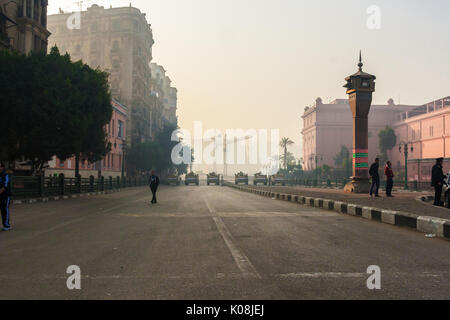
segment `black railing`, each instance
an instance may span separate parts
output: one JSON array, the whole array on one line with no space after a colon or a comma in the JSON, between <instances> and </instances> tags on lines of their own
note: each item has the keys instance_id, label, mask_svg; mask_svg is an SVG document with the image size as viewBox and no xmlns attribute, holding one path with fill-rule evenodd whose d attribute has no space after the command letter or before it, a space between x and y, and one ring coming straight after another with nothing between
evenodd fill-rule
<instances>
[{"instance_id":1,"label":"black railing","mask_svg":"<svg viewBox=\"0 0 450 320\"><path fill-rule=\"evenodd\" d=\"M106 177L96 178L92 176L88 178L67 178L62 175L57 177L29 176L16 176L12 175L11 178L12 195L13 199L20 199L67 195L83 193L101 192L107 190L119 189L143 186L147 185L147 179L144 177L134 177L118 178Z\"/></svg>"}]
</instances>

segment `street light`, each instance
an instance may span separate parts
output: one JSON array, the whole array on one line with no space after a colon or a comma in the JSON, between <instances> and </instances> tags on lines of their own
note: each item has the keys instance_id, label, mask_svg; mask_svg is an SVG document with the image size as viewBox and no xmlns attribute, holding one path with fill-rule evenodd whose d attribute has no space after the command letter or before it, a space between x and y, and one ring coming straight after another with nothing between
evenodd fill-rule
<instances>
[{"instance_id":1,"label":"street light","mask_svg":"<svg viewBox=\"0 0 450 320\"><path fill-rule=\"evenodd\" d=\"M408 157L409 153L408 146L410 145L411 154L414 150L413 143L411 142L400 142L399 147L399 153L402 153L402 147L403 149L403 150L405 158L405 182L404 186L405 190L408 190Z\"/></svg>"}]
</instances>

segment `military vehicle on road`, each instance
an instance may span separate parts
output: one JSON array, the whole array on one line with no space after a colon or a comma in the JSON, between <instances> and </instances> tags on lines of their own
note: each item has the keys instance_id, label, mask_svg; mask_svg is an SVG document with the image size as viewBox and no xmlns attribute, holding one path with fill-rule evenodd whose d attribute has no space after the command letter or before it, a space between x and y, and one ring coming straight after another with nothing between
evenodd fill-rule
<instances>
[{"instance_id":1,"label":"military vehicle on road","mask_svg":"<svg viewBox=\"0 0 450 320\"><path fill-rule=\"evenodd\" d=\"M193 184L199 185L199 175L194 173L195 172L189 172L185 177L185 185L187 186L192 183Z\"/></svg>"},{"instance_id":2,"label":"military vehicle on road","mask_svg":"<svg viewBox=\"0 0 450 320\"><path fill-rule=\"evenodd\" d=\"M219 175L214 172L210 172L212 173L207 174L207 185L214 184L219 185L220 183L220 175Z\"/></svg>"},{"instance_id":3,"label":"military vehicle on road","mask_svg":"<svg viewBox=\"0 0 450 320\"><path fill-rule=\"evenodd\" d=\"M275 185L279 184L280 185L285 186L286 182L286 176L284 174L280 174L280 173L278 174L272 175L270 179L270 184L274 186Z\"/></svg>"},{"instance_id":4,"label":"military vehicle on road","mask_svg":"<svg viewBox=\"0 0 450 320\"><path fill-rule=\"evenodd\" d=\"M264 183L262 184L267 185L268 181L268 179L267 175L263 175L260 171L258 174L257 172L254 176L253 184L256 185L259 183Z\"/></svg>"},{"instance_id":5,"label":"military vehicle on road","mask_svg":"<svg viewBox=\"0 0 450 320\"><path fill-rule=\"evenodd\" d=\"M170 174L169 176L168 174L167 181L169 185L179 185L181 184L181 180L179 176L177 175L179 174Z\"/></svg>"},{"instance_id":6,"label":"military vehicle on road","mask_svg":"<svg viewBox=\"0 0 450 320\"><path fill-rule=\"evenodd\" d=\"M235 175L235 183L236 185L240 183L244 183L244 184L248 185L248 174L242 173L244 172L240 172L236 174Z\"/></svg>"}]
</instances>

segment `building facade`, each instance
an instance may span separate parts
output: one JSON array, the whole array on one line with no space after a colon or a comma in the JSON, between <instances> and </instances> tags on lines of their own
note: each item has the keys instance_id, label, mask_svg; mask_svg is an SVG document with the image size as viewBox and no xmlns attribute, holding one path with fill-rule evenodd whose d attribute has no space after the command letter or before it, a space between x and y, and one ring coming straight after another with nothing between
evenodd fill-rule
<instances>
[{"instance_id":1,"label":"building facade","mask_svg":"<svg viewBox=\"0 0 450 320\"><path fill-rule=\"evenodd\" d=\"M122 172L126 173L126 164L124 161L127 143L127 128L128 108L116 100L112 99L112 106L113 112L111 122L105 127L111 146L111 151L101 162L91 163L85 160L80 160L79 168L81 177L98 176L102 175L106 177L110 176L114 177L121 176ZM54 159L49 163L49 167L45 171L45 175L50 176L57 175L62 173L67 177L75 177L75 157L62 161L55 156Z\"/></svg>"},{"instance_id":2,"label":"building facade","mask_svg":"<svg viewBox=\"0 0 450 320\"><path fill-rule=\"evenodd\" d=\"M434 164L436 158L445 157L444 166L445 172L450 172L450 97L446 97L426 104L409 111L398 114L395 122L392 126L395 131L397 139L397 144L389 153L389 154L395 169L403 171L405 166L405 157L403 145L408 143L408 180L413 181L426 182L431 180L431 169Z\"/></svg>"},{"instance_id":3,"label":"building facade","mask_svg":"<svg viewBox=\"0 0 450 320\"><path fill-rule=\"evenodd\" d=\"M303 128L302 132L303 140L303 152L304 170L311 171L320 166L327 165L331 167L335 167L334 159L341 149L342 144L346 146L352 154L353 129L352 122L352 115L349 104L348 99L336 99L328 104L324 104L321 98L317 98L315 104L311 107L306 107L302 116L303 122ZM372 105L369 115L369 162L380 154L379 145L378 133L387 126L392 125L401 113L415 108L418 106L396 105L391 98L386 105Z\"/></svg>"},{"instance_id":4,"label":"building facade","mask_svg":"<svg viewBox=\"0 0 450 320\"><path fill-rule=\"evenodd\" d=\"M177 126L177 89L171 86L172 82L170 78L166 75L166 71L163 66L161 66L155 63L151 63L150 65L152 77L151 84L151 94L159 100L161 104L161 109L160 111L164 121L162 122Z\"/></svg>"},{"instance_id":5,"label":"building facade","mask_svg":"<svg viewBox=\"0 0 450 320\"><path fill-rule=\"evenodd\" d=\"M46 52L48 40L50 33L47 29L47 12L48 0L0 0L0 48L16 50L23 53L28 53L31 51L37 51L42 50Z\"/></svg>"},{"instance_id":6,"label":"building facade","mask_svg":"<svg viewBox=\"0 0 450 320\"><path fill-rule=\"evenodd\" d=\"M68 52L74 61L81 60L93 68L99 68L110 73L110 89L113 97L130 108L127 130L128 143L133 144L152 139L155 129L152 125L152 109L154 105L150 92L151 71L149 65L152 59L152 47L154 43L152 30L146 19L146 15L136 8L130 7L111 8L107 9L93 4L88 10L80 13L79 28L68 28L67 22L74 13L62 13L48 16L48 27L52 34L49 40L50 47L57 45L62 53Z\"/></svg>"}]
</instances>

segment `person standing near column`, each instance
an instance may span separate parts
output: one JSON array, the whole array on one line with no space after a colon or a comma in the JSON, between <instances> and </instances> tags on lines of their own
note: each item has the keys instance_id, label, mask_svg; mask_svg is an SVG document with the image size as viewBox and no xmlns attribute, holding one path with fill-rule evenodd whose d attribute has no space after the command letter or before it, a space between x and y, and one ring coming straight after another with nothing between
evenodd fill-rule
<instances>
[{"instance_id":1,"label":"person standing near column","mask_svg":"<svg viewBox=\"0 0 450 320\"><path fill-rule=\"evenodd\" d=\"M386 182L386 193L387 197L393 197L392 194L393 182L394 174L392 169L392 165L390 161L387 161L385 168Z\"/></svg>"},{"instance_id":2,"label":"person standing near column","mask_svg":"<svg viewBox=\"0 0 450 320\"><path fill-rule=\"evenodd\" d=\"M442 191L444 183L446 177L443 172L443 158L440 158L436 159L436 164L433 166L432 171L432 186L434 187L435 191L434 205L436 206L440 206L441 204L441 199Z\"/></svg>"},{"instance_id":3,"label":"person standing near column","mask_svg":"<svg viewBox=\"0 0 450 320\"><path fill-rule=\"evenodd\" d=\"M10 177L6 172L4 163L0 161L0 207L2 219L3 227L2 231L7 231L11 230L10 221L10 212L9 208L11 197Z\"/></svg>"},{"instance_id":4,"label":"person standing near column","mask_svg":"<svg viewBox=\"0 0 450 320\"><path fill-rule=\"evenodd\" d=\"M379 158L376 158L374 163L371 166L369 171L369 175L370 175L372 179L372 183L370 191L370 197L372 197L374 193L375 197L379 197L380 178L379 173Z\"/></svg>"}]
</instances>

